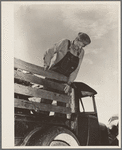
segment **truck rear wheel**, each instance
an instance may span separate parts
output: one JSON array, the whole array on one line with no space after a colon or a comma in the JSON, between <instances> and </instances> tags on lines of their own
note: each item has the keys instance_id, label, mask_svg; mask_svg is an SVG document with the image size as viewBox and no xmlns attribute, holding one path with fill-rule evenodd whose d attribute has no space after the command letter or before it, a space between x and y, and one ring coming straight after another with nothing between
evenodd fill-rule
<instances>
[{"instance_id":1,"label":"truck rear wheel","mask_svg":"<svg viewBox=\"0 0 122 150\"><path fill-rule=\"evenodd\" d=\"M37 140L36 139L36 143L33 145L38 146L78 146L80 145L78 140L74 134L69 130L65 128L61 127L53 127L51 128Z\"/></svg>"}]
</instances>

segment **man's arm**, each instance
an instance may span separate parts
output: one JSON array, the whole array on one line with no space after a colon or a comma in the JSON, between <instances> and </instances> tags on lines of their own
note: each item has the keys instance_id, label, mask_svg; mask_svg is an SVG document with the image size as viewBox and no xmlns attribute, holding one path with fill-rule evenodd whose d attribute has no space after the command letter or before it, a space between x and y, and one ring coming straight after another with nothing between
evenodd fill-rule
<instances>
[{"instance_id":1,"label":"man's arm","mask_svg":"<svg viewBox=\"0 0 122 150\"><path fill-rule=\"evenodd\" d=\"M47 49L49 50L45 52L47 53L45 53L43 58L44 62L44 68L45 70L49 68L51 61L51 60L56 52L55 50L55 46L53 47L49 49Z\"/></svg>"},{"instance_id":2,"label":"man's arm","mask_svg":"<svg viewBox=\"0 0 122 150\"><path fill-rule=\"evenodd\" d=\"M48 49L44 55L43 59L44 61L44 68L47 69L49 68L51 61L51 60L54 56L55 53L57 53L62 50L62 51L65 50L60 47L65 46L68 44L68 40L61 40L61 41L55 44L52 48Z\"/></svg>"}]
</instances>

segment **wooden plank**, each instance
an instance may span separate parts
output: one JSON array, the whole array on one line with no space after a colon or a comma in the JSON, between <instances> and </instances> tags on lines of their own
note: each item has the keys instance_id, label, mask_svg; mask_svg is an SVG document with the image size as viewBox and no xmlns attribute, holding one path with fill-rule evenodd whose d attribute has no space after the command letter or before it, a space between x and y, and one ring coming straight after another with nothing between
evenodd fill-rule
<instances>
[{"instance_id":1,"label":"wooden plank","mask_svg":"<svg viewBox=\"0 0 122 150\"><path fill-rule=\"evenodd\" d=\"M43 85L47 87L61 91L65 91L64 90L65 85L61 84L55 82L40 78L40 77L35 76L31 74L27 74L19 71L14 70L14 78L26 81L31 82L37 84Z\"/></svg>"},{"instance_id":2,"label":"wooden plank","mask_svg":"<svg viewBox=\"0 0 122 150\"><path fill-rule=\"evenodd\" d=\"M14 67L17 68L28 71L34 74L36 74L47 77L53 79L58 79L56 80L67 82L67 77L58 73L48 70L49 71L44 71L44 68L36 65L25 62L19 59L14 58Z\"/></svg>"},{"instance_id":3,"label":"wooden plank","mask_svg":"<svg viewBox=\"0 0 122 150\"><path fill-rule=\"evenodd\" d=\"M20 121L18 122L24 122L22 121L27 122L33 122L34 123L35 122L37 124L41 124L39 123L43 124L41 123L46 124L50 124L61 125L65 125L65 122L61 122L63 121L59 118L58 119L54 117L49 116L51 117L47 119L46 117L42 119L40 119L40 116L36 115L32 115L32 113L30 117L27 117L26 114L23 114L23 116L20 114L16 114L15 113L14 118L16 122Z\"/></svg>"},{"instance_id":4,"label":"wooden plank","mask_svg":"<svg viewBox=\"0 0 122 150\"><path fill-rule=\"evenodd\" d=\"M27 101L19 99L16 99L15 97L14 103L14 107L26 109L39 111L43 110L41 111L46 111L50 112L48 111L55 112L66 114L70 114L71 113L71 109L68 107L54 106L53 105L40 103Z\"/></svg>"},{"instance_id":5,"label":"wooden plank","mask_svg":"<svg viewBox=\"0 0 122 150\"><path fill-rule=\"evenodd\" d=\"M56 93L48 91L42 89L38 89L26 86L25 86L18 84L15 83L14 86L14 92L19 94L31 96L41 98L49 99L58 101L68 103L70 100L70 96Z\"/></svg>"}]
</instances>

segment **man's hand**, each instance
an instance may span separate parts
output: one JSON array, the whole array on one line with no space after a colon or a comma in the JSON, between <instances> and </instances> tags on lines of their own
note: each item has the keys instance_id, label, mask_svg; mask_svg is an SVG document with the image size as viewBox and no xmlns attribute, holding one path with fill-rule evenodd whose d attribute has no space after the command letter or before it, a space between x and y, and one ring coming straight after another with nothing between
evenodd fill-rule
<instances>
[{"instance_id":1,"label":"man's hand","mask_svg":"<svg viewBox=\"0 0 122 150\"><path fill-rule=\"evenodd\" d=\"M49 66L45 65L44 66L44 70L48 70L49 68Z\"/></svg>"},{"instance_id":2,"label":"man's hand","mask_svg":"<svg viewBox=\"0 0 122 150\"><path fill-rule=\"evenodd\" d=\"M64 85L66 85L64 89L65 93L68 93L70 88L70 85L66 84Z\"/></svg>"}]
</instances>

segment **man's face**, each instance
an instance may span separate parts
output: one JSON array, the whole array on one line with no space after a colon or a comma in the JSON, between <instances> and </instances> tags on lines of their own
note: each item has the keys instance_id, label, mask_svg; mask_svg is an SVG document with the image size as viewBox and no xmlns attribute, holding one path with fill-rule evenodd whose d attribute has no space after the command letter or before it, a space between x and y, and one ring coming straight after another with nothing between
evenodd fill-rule
<instances>
[{"instance_id":1,"label":"man's face","mask_svg":"<svg viewBox=\"0 0 122 150\"><path fill-rule=\"evenodd\" d=\"M80 49L85 46L83 42L81 41L80 41L79 37L76 37L75 41L74 39L74 44L77 50L77 48L81 48Z\"/></svg>"}]
</instances>

